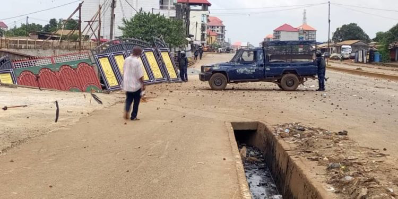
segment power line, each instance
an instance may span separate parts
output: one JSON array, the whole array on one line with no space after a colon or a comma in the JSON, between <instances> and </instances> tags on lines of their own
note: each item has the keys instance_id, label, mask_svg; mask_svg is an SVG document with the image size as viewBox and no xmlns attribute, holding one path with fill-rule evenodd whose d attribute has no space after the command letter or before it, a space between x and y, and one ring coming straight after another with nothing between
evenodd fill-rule
<instances>
[{"instance_id":1,"label":"power line","mask_svg":"<svg viewBox=\"0 0 398 199\"><path fill-rule=\"evenodd\" d=\"M126 0L125 0L130 7L133 8L138 14L138 11Z\"/></svg>"},{"instance_id":2,"label":"power line","mask_svg":"<svg viewBox=\"0 0 398 199\"><path fill-rule=\"evenodd\" d=\"M79 2L81 1L79 0L65 4L57 6L50 8L37 11L29 13L16 16L7 18L1 19L2 21L10 19L17 18L24 16L26 16L42 12L51 10L62 7L72 4Z\"/></svg>"},{"instance_id":3,"label":"power line","mask_svg":"<svg viewBox=\"0 0 398 199\"><path fill-rule=\"evenodd\" d=\"M377 8L373 8L361 6L351 5L344 4L338 3L331 3L335 5L345 6L359 8L374 10L384 11L393 12L398 12L398 10L385 9Z\"/></svg>"},{"instance_id":4,"label":"power line","mask_svg":"<svg viewBox=\"0 0 398 199\"><path fill-rule=\"evenodd\" d=\"M359 10L347 7L338 5L335 4L335 6L351 10L356 12L360 12L361 13L375 16L388 19L394 20L398 21L398 19L396 18L392 18L376 14L372 13L366 12Z\"/></svg>"},{"instance_id":5,"label":"power line","mask_svg":"<svg viewBox=\"0 0 398 199\"><path fill-rule=\"evenodd\" d=\"M294 5L278 6L263 7L249 8L233 8L217 9L210 9L213 10L221 10L219 11L224 10L246 10L261 9L278 8L282 8L293 7L310 6L318 5L323 4L327 4L327 2L323 3L317 4L308 4Z\"/></svg>"},{"instance_id":6,"label":"power line","mask_svg":"<svg viewBox=\"0 0 398 199\"><path fill-rule=\"evenodd\" d=\"M307 8L315 6L324 5L328 3L323 3L321 4L315 4L311 6L304 6L293 8L286 9L274 10L258 12L248 12L244 13L242 12L226 13L211 13L219 16L236 15L249 15L264 14L278 12L290 10L295 10L300 9Z\"/></svg>"}]
</instances>

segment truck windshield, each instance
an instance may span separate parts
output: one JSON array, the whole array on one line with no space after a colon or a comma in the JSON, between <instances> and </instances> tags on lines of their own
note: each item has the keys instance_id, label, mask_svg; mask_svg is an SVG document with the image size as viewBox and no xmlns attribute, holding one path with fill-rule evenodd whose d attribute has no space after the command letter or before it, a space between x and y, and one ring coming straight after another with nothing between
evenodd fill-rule
<instances>
[{"instance_id":1,"label":"truck windshield","mask_svg":"<svg viewBox=\"0 0 398 199\"><path fill-rule=\"evenodd\" d=\"M241 50L237 51L233 58L232 58L230 62L238 62L241 55L242 55L243 51L242 48Z\"/></svg>"}]
</instances>

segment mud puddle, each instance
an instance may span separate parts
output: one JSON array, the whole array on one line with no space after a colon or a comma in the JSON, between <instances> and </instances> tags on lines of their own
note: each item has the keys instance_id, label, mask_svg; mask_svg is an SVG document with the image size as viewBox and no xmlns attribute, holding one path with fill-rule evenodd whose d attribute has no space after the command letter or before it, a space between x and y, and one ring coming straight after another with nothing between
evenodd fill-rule
<instances>
[{"instance_id":1,"label":"mud puddle","mask_svg":"<svg viewBox=\"0 0 398 199\"><path fill-rule=\"evenodd\" d=\"M250 190L252 194L252 198L257 199L282 199L282 197L279 193L276 185L273 179L270 171L265 163L265 159L261 151L255 147L247 146L243 144L238 146L239 147L244 167L247 180Z\"/></svg>"}]
</instances>

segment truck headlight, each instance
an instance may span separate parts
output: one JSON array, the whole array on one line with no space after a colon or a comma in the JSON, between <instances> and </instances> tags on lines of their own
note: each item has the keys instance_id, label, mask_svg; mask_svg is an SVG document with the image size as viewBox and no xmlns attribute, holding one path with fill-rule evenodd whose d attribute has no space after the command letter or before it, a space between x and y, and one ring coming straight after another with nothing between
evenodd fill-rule
<instances>
[{"instance_id":1,"label":"truck headlight","mask_svg":"<svg viewBox=\"0 0 398 199\"><path fill-rule=\"evenodd\" d=\"M209 72L210 71L212 67L204 67L204 72Z\"/></svg>"}]
</instances>

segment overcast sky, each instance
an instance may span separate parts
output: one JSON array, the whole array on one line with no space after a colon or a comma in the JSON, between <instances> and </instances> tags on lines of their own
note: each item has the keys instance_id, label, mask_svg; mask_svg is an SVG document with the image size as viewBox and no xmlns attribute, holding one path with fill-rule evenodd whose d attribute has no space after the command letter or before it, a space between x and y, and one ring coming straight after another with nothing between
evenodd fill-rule
<instances>
[{"instance_id":1,"label":"overcast sky","mask_svg":"<svg viewBox=\"0 0 398 199\"><path fill-rule=\"evenodd\" d=\"M274 29L285 23L291 24L292 26L296 27L302 24L304 8L307 10L307 23L318 30L317 37L317 41L326 41L328 28L327 19L328 8L327 4L319 5L307 5L326 3L328 0L224 0L208 0L213 4L210 8L211 15L217 16L224 21L227 31L227 38L230 38L232 42L239 41L243 42L247 41L257 46L260 41L268 34L272 34ZM337 27L349 23L358 23L371 38L375 37L376 32L381 31L387 31L393 26L398 23L398 11L397 0L376 0L370 1L366 0L331 0L332 4L331 11L331 32L335 31ZM0 20L10 17L56 6L70 2L74 0L0 0L2 10L0 13ZM30 23L39 23L44 25L51 18L67 18L74 10L78 4L77 2L68 6L36 14L30 15ZM11 28L15 24L19 25L26 22L26 17L19 17L14 19L4 20ZM397 10L392 12L375 9L382 9ZM336 4L352 5L347 7L342 7ZM373 9L360 8L362 7L375 8ZM278 7L276 8L263 8L265 7ZM300 7L295 5L306 5ZM295 7L285 7L287 6L297 6Z\"/></svg>"}]
</instances>

